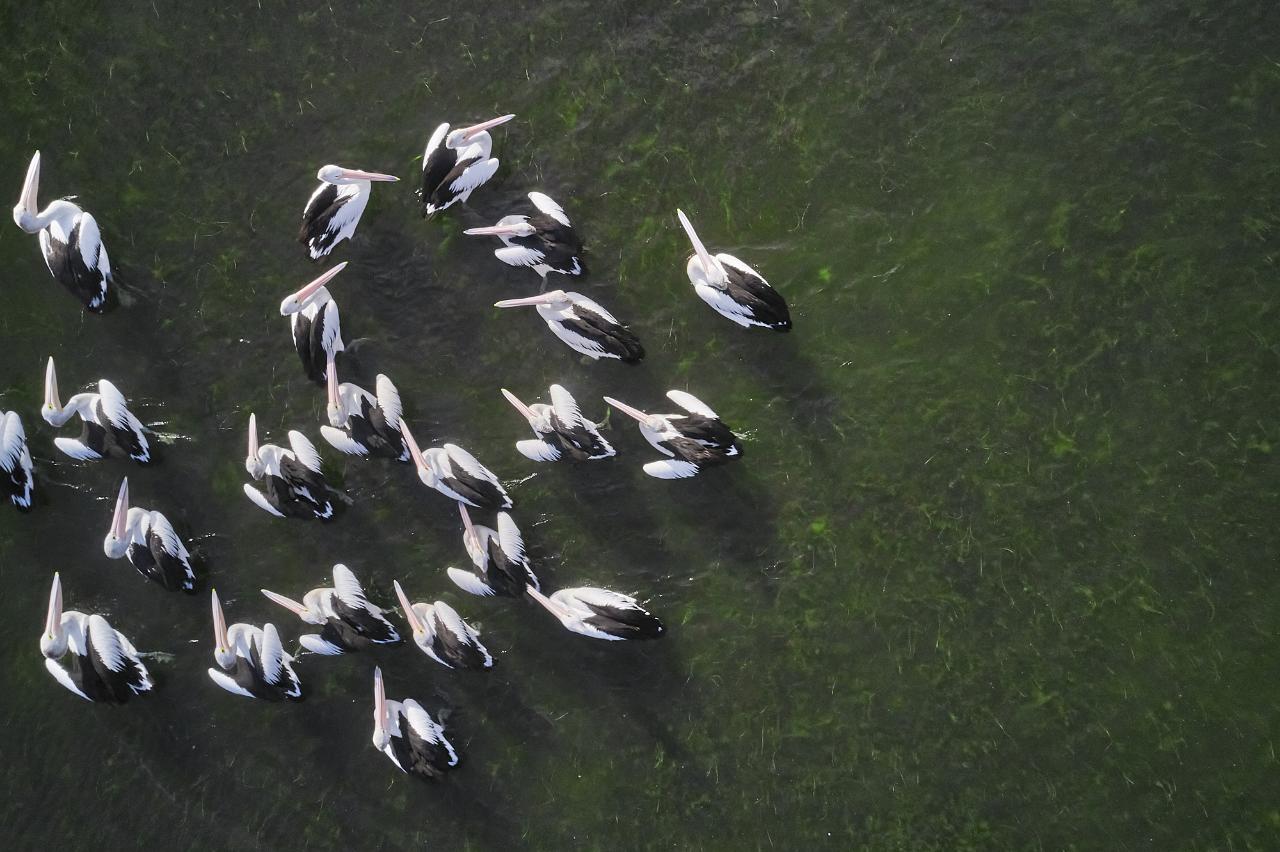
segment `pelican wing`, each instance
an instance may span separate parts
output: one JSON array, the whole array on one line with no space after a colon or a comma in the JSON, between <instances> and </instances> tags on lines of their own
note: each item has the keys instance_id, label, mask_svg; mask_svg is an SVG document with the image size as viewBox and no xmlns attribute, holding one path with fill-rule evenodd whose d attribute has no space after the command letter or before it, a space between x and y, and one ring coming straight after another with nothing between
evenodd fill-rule
<instances>
[{"instance_id":1,"label":"pelican wing","mask_svg":"<svg viewBox=\"0 0 1280 852\"><path fill-rule=\"evenodd\" d=\"M499 545L510 561L515 562L523 562L525 558L525 548L520 531L508 513L500 512L497 516L497 528Z\"/></svg>"},{"instance_id":2,"label":"pelican wing","mask_svg":"<svg viewBox=\"0 0 1280 852\"><path fill-rule=\"evenodd\" d=\"M344 350L341 338L341 326L339 309L336 301L331 298L323 305L323 319L321 343L322 350L327 354L340 352Z\"/></svg>"},{"instance_id":3,"label":"pelican wing","mask_svg":"<svg viewBox=\"0 0 1280 852\"><path fill-rule=\"evenodd\" d=\"M571 428L586 425L575 399L564 387L558 384L551 384L550 389L550 394L553 409L557 417L567 426Z\"/></svg>"},{"instance_id":4,"label":"pelican wing","mask_svg":"<svg viewBox=\"0 0 1280 852\"><path fill-rule=\"evenodd\" d=\"M717 414L707 405L691 394L678 390L670 390L666 395L669 399L687 412L714 419L719 419Z\"/></svg>"},{"instance_id":5,"label":"pelican wing","mask_svg":"<svg viewBox=\"0 0 1280 852\"><path fill-rule=\"evenodd\" d=\"M573 292L565 293L573 303L575 307L583 307L597 314L613 324L622 325L618 320L598 303L591 299L579 293Z\"/></svg>"},{"instance_id":6,"label":"pelican wing","mask_svg":"<svg viewBox=\"0 0 1280 852\"><path fill-rule=\"evenodd\" d=\"M122 636L110 626L106 619L99 615L94 614L89 616L89 637L103 664L113 672L120 672L124 670L129 662L125 647L121 642Z\"/></svg>"},{"instance_id":7,"label":"pelican wing","mask_svg":"<svg viewBox=\"0 0 1280 852\"><path fill-rule=\"evenodd\" d=\"M545 254L541 251L526 246L515 244L494 251L495 257L509 265L520 267L533 267L545 260Z\"/></svg>"},{"instance_id":8,"label":"pelican wing","mask_svg":"<svg viewBox=\"0 0 1280 852\"><path fill-rule=\"evenodd\" d=\"M446 443L443 448L446 452L450 464L473 478L487 481L501 489L501 485L496 476L467 451L458 445Z\"/></svg>"},{"instance_id":9,"label":"pelican wing","mask_svg":"<svg viewBox=\"0 0 1280 852\"><path fill-rule=\"evenodd\" d=\"M462 590L477 596L494 596L496 592L472 572L452 567L448 567L446 574Z\"/></svg>"},{"instance_id":10,"label":"pelican wing","mask_svg":"<svg viewBox=\"0 0 1280 852\"><path fill-rule=\"evenodd\" d=\"M691 462L673 459L645 463L643 467L645 473L656 478L669 479L691 478L699 473L699 467Z\"/></svg>"},{"instance_id":11,"label":"pelican wing","mask_svg":"<svg viewBox=\"0 0 1280 852\"><path fill-rule=\"evenodd\" d=\"M459 195L468 194L489 180L496 172L499 166L499 161L495 157L475 162L463 169L460 175L453 180L448 187L450 191ZM473 153L470 149L461 156L460 160L472 156L476 156L478 151Z\"/></svg>"},{"instance_id":12,"label":"pelican wing","mask_svg":"<svg viewBox=\"0 0 1280 852\"><path fill-rule=\"evenodd\" d=\"M335 449L347 455L364 456L368 454L368 449L356 441L347 433L339 429L326 425L321 425L320 431L325 440Z\"/></svg>"},{"instance_id":13,"label":"pelican wing","mask_svg":"<svg viewBox=\"0 0 1280 852\"><path fill-rule=\"evenodd\" d=\"M84 265L91 270L97 269L101 274L103 279L100 285L102 295L105 296L107 288L106 280L111 274L111 269L108 257L101 240L100 230L95 218L87 210L81 214L78 226L78 245Z\"/></svg>"},{"instance_id":14,"label":"pelican wing","mask_svg":"<svg viewBox=\"0 0 1280 852\"><path fill-rule=\"evenodd\" d=\"M262 665L262 674L265 681L273 685L278 685L284 662L284 651L277 631L273 624L267 622L262 629L259 652Z\"/></svg>"},{"instance_id":15,"label":"pelican wing","mask_svg":"<svg viewBox=\"0 0 1280 852\"><path fill-rule=\"evenodd\" d=\"M315 473L320 473L321 459L314 445L301 432L294 430L289 430L288 437L291 449L299 462L309 470Z\"/></svg>"},{"instance_id":16,"label":"pelican wing","mask_svg":"<svg viewBox=\"0 0 1280 852\"><path fill-rule=\"evenodd\" d=\"M50 659L45 659L45 666L48 671L60 684L73 693L88 701L93 700L79 688L69 674L56 660Z\"/></svg>"},{"instance_id":17,"label":"pelican wing","mask_svg":"<svg viewBox=\"0 0 1280 852\"><path fill-rule=\"evenodd\" d=\"M444 143L451 127L447 122L439 125L432 134L424 149L422 157L423 163L422 168L425 180L432 164L433 156L437 158L436 163L438 168L440 154L444 149ZM439 183L439 177L429 189L433 189ZM449 164L444 173L453 167L451 162Z\"/></svg>"},{"instance_id":18,"label":"pelican wing","mask_svg":"<svg viewBox=\"0 0 1280 852\"><path fill-rule=\"evenodd\" d=\"M540 192L530 192L528 196L530 200L540 212L556 220L566 227L571 226L571 222L560 205L548 196Z\"/></svg>"},{"instance_id":19,"label":"pelican wing","mask_svg":"<svg viewBox=\"0 0 1280 852\"><path fill-rule=\"evenodd\" d=\"M21 421L16 412L11 411L3 414L0 418L0 468L7 472L12 472L17 468L26 451L25 433Z\"/></svg>"},{"instance_id":20,"label":"pelican wing","mask_svg":"<svg viewBox=\"0 0 1280 852\"><path fill-rule=\"evenodd\" d=\"M149 529L158 538L165 553L185 562L189 560L189 553L175 531L172 525L164 515L157 511L151 511L149 515Z\"/></svg>"},{"instance_id":21,"label":"pelican wing","mask_svg":"<svg viewBox=\"0 0 1280 852\"><path fill-rule=\"evenodd\" d=\"M384 374L377 374L375 387L377 402L389 427L395 430L399 429L402 412L402 404L398 390L391 380Z\"/></svg>"},{"instance_id":22,"label":"pelican wing","mask_svg":"<svg viewBox=\"0 0 1280 852\"><path fill-rule=\"evenodd\" d=\"M122 430L129 429L131 416L124 396L110 381L103 379L98 382L99 399L103 413L114 427Z\"/></svg>"},{"instance_id":23,"label":"pelican wing","mask_svg":"<svg viewBox=\"0 0 1280 852\"><path fill-rule=\"evenodd\" d=\"M625 594L606 589L595 587L578 587L557 592L553 597L560 598L570 598L565 602L571 605L571 600L575 599L589 606L622 609L643 609L635 598Z\"/></svg>"},{"instance_id":24,"label":"pelican wing","mask_svg":"<svg viewBox=\"0 0 1280 852\"><path fill-rule=\"evenodd\" d=\"M527 458L534 461L546 461L553 462L560 459L561 453L558 447L546 441L535 439L527 439L516 442L516 449Z\"/></svg>"},{"instance_id":25,"label":"pelican wing","mask_svg":"<svg viewBox=\"0 0 1280 852\"><path fill-rule=\"evenodd\" d=\"M419 738L433 745L443 747L447 753L447 767L457 766L458 760L457 753L445 737L443 727L433 720L421 706L413 699L406 699L402 704L403 717L408 725Z\"/></svg>"},{"instance_id":26,"label":"pelican wing","mask_svg":"<svg viewBox=\"0 0 1280 852\"><path fill-rule=\"evenodd\" d=\"M349 606L358 607L367 607L369 603L357 578L345 565L339 563L333 566L333 578L335 594Z\"/></svg>"},{"instance_id":27,"label":"pelican wing","mask_svg":"<svg viewBox=\"0 0 1280 852\"><path fill-rule=\"evenodd\" d=\"M243 483L243 490L247 497L257 506L267 512L277 517L284 517L286 516L272 505L264 494L247 483Z\"/></svg>"}]
</instances>

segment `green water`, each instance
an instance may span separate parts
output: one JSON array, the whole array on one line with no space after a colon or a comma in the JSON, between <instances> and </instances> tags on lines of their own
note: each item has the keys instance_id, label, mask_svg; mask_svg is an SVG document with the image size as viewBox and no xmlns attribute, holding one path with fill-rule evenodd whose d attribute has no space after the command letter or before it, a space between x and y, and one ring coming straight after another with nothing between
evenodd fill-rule
<instances>
[{"instance_id":1,"label":"green water","mask_svg":"<svg viewBox=\"0 0 1280 852\"><path fill-rule=\"evenodd\" d=\"M94 215L135 304L106 318L86 317L45 271L34 237L0 227L0 405L23 413L45 501L30 517L0 510L0 829L11 848L288 849L758 849L1264 849L1280 847L1277 525L1280 20L1272 4L1252 2L814 2L749 4L558 2L538 5L236 4L222 12L164 4L5 4L0 182L15 202L31 151L43 150L42 201L73 192ZM463 443L507 481L544 586L595 584L639 594L671 627L663 642L621 646L572 637L531 604L459 595L442 570L465 562L456 513L405 469L322 454L355 504L332 526L273 521L241 495L246 415L255 410L265 441L300 427L317 439L324 397L301 376L277 303L316 273L292 238L317 167L329 162L401 174L402 184L377 186L335 290L348 339L362 338L349 377L391 374L421 441ZM489 675L447 672L410 647L299 664L310 698L296 707L240 700L214 688L207 599L168 594L101 553L113 491L126 472L137 504L162 509L191 535L233 622L273 620L292 639L302 626L256 593L260 585L299 597L342 559L389 605L394 577L417 599L447 599L479 627L500 665ZM658 482L638 470L654 453L617 417L607 433L620 458L587 466L534 466L513 449L529 433L497 388L532 399L553 380L570 386L591 416L603 416L602 393L650 406L670 387L693 390L745 436L745 459L689 482ZM562 202L588 242L590 277L575 285L631 325L651 353L641 367L581 362L529 312L495 311L492 301L536 291L536 276L504 267L462 228L496 220L535 188ZM46 674L36 646L52 571L61 570L69 607L104 613L141 648L174 655L151 663L159 693L121 709L84 704ZM175 437L156 468L69 464L38 417L43 360L56 355L64 396L104 375L126 390L139 417ZM502 170L464 212L424 224L412 193L420 149L436 124L518 113L495 137ZM710 245L755 264L792 304L791 335L743 331L709 311L686 284L680 205ZM442 785L402 777L370 744L372 664L383 665L391 697L414 696L439 713L466 763Z\"/></svg>"}]
</instances>

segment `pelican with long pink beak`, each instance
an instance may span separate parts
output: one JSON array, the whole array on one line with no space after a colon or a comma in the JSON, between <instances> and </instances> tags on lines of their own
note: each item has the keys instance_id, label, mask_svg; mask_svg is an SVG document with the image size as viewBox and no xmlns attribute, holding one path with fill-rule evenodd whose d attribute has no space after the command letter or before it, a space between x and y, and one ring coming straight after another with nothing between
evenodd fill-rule
<instances>
[{"instance_id":1,"label":"pelican with long pink beak","mask_svg":"<svg viewBox=\"0 0 1280 852\"><path fill-rule=\"evenodd\" d=\"M284 651L278 632L273 624L267 623L261 628L239 622L227 627L222 606L216 591L212 590L211 597L214 637L214 657L218 668L208 668L209 678L225 691L246 697L275 701L287 700L300 701L303 697L300 680L293 668L294 657Z\"/></svg>"},{"instance_id":2,"label":"pelican with long pink beak","mask_svg":"<svg viewBox=\"0 0 1280 852\"><path fill-rule=\"evenodd\" d=\"M293 343L308 379L320 385L326 384L326 364L344 350L338 305L326 287L347 265L345 261L336 265L297 291L284 298L280 306L280 315L289 317Z\"/></svg>"},{"instance_id":3,"label":"pelican with long pink beak","mask_svg":"<svg viewBox=\"0 0 1280 852\"><path fill-rule=\"evenodd\" d=\"M496 521L497 530L473 523L465 505L459 503L458 507L464 527L463 538L464 546L472 562L472 568L468 570L449 567L446 574L462 590L478 596L495 596L518 597L524 593L527 587L539 588L539 582L528 559L520 531L508 512L498 512Z\"/></svg>"},{"instance_id":4,"label":"pelican with long pink beak","mask_svg":"<svg viewBox=\"0 0 1280 852\"><path fill-rule=\"evenodd\" d=\"M572 349L592 359L617 359L633 365L643 359L645 351L638 338L599 304L579 293L554 290L536 296L504 300L495 303L495 307L506 308L525 306L535 306L539 315L558 338Z\"/></svg>"},{"instance_id":5,"label":"pelican with long pink beak","mask_svg":"<svg viewBox=\"0 0 1280 852\"><path fill-rule=\"evenodd\" d=\"M150 444L144 425L129 409L125 397L114 384L104 378L97 381L97 393L88 391L74 394L64 406L60 399L54 359L50 357L47 363L45 377L45 397L41 412L43 418L50 426L60 427L78 415L81 420L81 432L77 438L55 437L54 444L62 453L76 460L97 460L105 458L129 458L140 464L149 464L152 460Z\"/></svg>"},{"instance_id":6,"label":"pelican with long pink beak","mask_svg":"<svg viewBox=\"0 0 1280 852\"><path fill-rule=\"evenodd\" d=\"M708 405L687 392L672 390L666 394L669 399L684 410L686 414L650 414L607 396L603 399L614 408L637 421L642 435L653 447L670 458L645 464L643 470L651 476L664 479L690 478L704 468L725 463L742 455L742 449L737 437Z\"/></svg>"},{"instance_id":7,"label":"pelican with long pink beak","mask_svg":"<svg viewBox=\"0 0 1280 852\"><path fill-rule=\"evenodd\" d=\"M422 184L420 191L424 217L431 216L457 203L466 203L472 192L489 180L497 172L499 160L491 157L493 139L487 131L516 118L513 113L451 131L449 123L442 123L434 131L423 152Z\"/></svg>"},{"instance_id":8,"label":"pelican with long pink beak","mask_svg":"<svg viewBox=\"0 0 1280 852\"><path fill-rule=\"evenodd\" d=\"M401 640L399 633L383 614L383 610L369 601L356 577L344 564L334 564L332 573L334 586L314 589L305 594L301 602L265 589L260 590L266 597L297 615L300 619L309 624L323 626L320 633L299 636L300 645L313 653L330 656L366 649L374 645L398 644Z\"/></svg>"},{"instance_id":9,"label":"pelican with long pink beak","mask_svg":"<svg viewBox=\"0 0 1280 852\"><path fill-rule=\"evenodd\" d=\"M512 507L512 500L495 474L478 461L472 454L459 446L451 443L421 451L406 423L401 419L400 428L422 483L453 500L473 507L498 510Z\"/></svg>"},{"instance_id":10,"label":"pelican with long pink beak","mask_svg":"<svg viewBox=\"0 0 1280 852\"><path fill-rule=\"evenodd\" d=\"M30 161L19 202L13 209L14 222L25 232L39 235L40 247L50 273L93 313L104 313L118 303L110 262L97 223L92 215L67 198L56 200L39 211L38 196L41 161L41 153L37 150Z\"/></svg>"},{"instance_id":11,"label":"pelican with long pink beak","mask_svg":"<svg viewBox=\"0 0 1280 852\"><path fill-rule=\"evenodd\" d=\"M121 483L111 524L103 543L104 554L110 559L126 558L142 576L157 583L167 590L194 593L196 578L187 549L166 517L159 512L130 506L129 484L127 476Z\"/></svg>"},{"instance_id":12,"label":"pelican with long pink beak","mask_svg":"<svg viewBox=\"0 0 1280 852\"><path fill-rule=\"evenodd\" d=\"M524 416L537 438L517 441L516 448L521 454L533 461L556 461L566 457L575 461L604 459L616 455L616 450L600 435L598 425L582 415L574 397L560 384L551 384L549 391L552 404L536 403L528 406L504 387L501 392L511 405Z\"/></svg>"},{"instance_id":13,"label":"pelican with long pink beak","mask_svg":"<svg viewBox=\"0 0 1280 852\"><path fill-rule=\"evenodd\" d=\"M331 358L327 364L327 402L326 411L329 424L320 426L321 434L332 447L348 455L381 457L408 463L412 459L400 430L401 403L398 391L387 375L378 374L375 380L376 396L355 384L338 382L336 364Z\"/></svg>"},{"instance_id":14,"label":"pelican with long pink beak","mask_svg":"<svg viewBox=\"0 0 1280 852\"><path fill-rule=\"evenodd\" d=\"M245 467L251 477L264 483L264 490L260 491L246 482L243 486L244 493L256 506L277 517L315 518L324 521L334 519L337 505L330 493L331 489L321 471L321 459L314 445L300 431L288 431L290 450L270 443L259 445L255 414L249 417L248 446Z\"/></svg>"},{"instance_id":15,"label":"pelican with long pink beak","mask_svg":"<svg viewBox=\"0 0 1280 852\"><path fill-rule=\"evenodd\" d=\"M154 684L134 645L111 626L102 615L88 615L74 610L64 611L60 576L54 573L45 627L39 643L47 671L66 689L86 700L110 703L126 703L132 696L153 690ZM66 666L60 663L66 657Z\"/></svg>"},{"instance_id":16,"label":"pelican with long pink beak","mask_svg":"<svg viewBox=\"0 0 1280 852\"><path fill-rule=\"evenodd\" d=\"M665 633L665 628L661 621L645 609L636 599L631 596L596 587L580 587L560 590L548 597L532 586L526 591L530 596L559 620L566 629L584 636L611 641L656 639Z\"/></svg>"},{"instance_id":17,"label":"pelican with long pink beak","mask_svg":"<svg viewBox=\"0 0 1280 852\"><path fill-rule=\"evenodd\" d=\"M528 197L538 212L532 215L507 215L492 226L472 228L463 232L468 235L486 235L500 237L505 247L494 251L499 260L512 266L532 268L545 281L547 275L552 272L574 276L582 275L585 269L581 259L583 244L562 207L548 196L539 192L529 192Z\"/></svg>"},{"instance_id":18,"label":"pelican with long pink beak","mask_svg":"<svg viewBox=\"0 0 1280 852\"><path fill-rule=\"evenodd\" d=\"M374 668L374 726L372 742L376 749L384 754L403 772L423 779L438 780L459 763L459 756L444 734L444 729L413 698L402 701L386 700L381 668Z\"/></svg>"},{"instance_id":19,"label":"pelican with long pink beak","mask_svg":"<svg viewBox=\"0 0 1280 852\"><path fill-rule=\"evenodd\" d=\"M494 659L479 639L479 632L465 622L455 610L442 600L432 604L411 602L396 580L393 584L403 612L411 628L414 643L433 660L448 668L483 670L493 667Z\"/></svg>"},{"instance_id":20,"label":"pelican with long pink beak","mask_svg":"<svg viewBox=\"0 0 1280 852\"><path fill-rule=\"evenodd\" d=\"M711 255L703 244L686 215L677 209L677 216L694 248L694 253L687 262L687 274L699 297L724 317L743 327L761 327L782 332L790 331L792 325L787 303L758 272L734 256L724 253Z\"/></svg>"},{"instance_id":21,"label":"pelican with long pink beak","mask_svg":"<svg viewBox=\"0 0 1280 852\"><path fill-rule=\"evenodd\" d=\"M394 182L400 179L392 175L347 168L335 165L325 165L316 173L320 184L310 197L303 214L298 240L305 245L312 260L317 260L329 254L338 243L352 237L369 200L372 182Z\"/></svg>"}]
</instances>

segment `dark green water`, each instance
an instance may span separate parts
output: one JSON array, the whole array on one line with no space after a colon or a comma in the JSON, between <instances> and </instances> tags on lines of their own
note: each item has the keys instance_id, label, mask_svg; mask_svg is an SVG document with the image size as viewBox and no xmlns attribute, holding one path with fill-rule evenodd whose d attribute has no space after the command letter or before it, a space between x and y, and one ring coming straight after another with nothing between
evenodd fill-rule
<instances>
[{"instance_id":1,"label":"dark green water","mask_svg":"<svg viewBox=\"0 0 1280 852\"><path fill-rule=\"evenodd\" d=\"M1280 22L1270 4L1247 2L823 2L752 4L559 2L540 5L312 4L217 12L157 3L107 11L69 3L6 4L1 62L0 189L14 202L32 149L43 150L42 201L74 192L98 218L113 260L139 300L107 318L89 317L47 276L34 237L0 227L0 405L23 413L46 502L30 517L0 510L0 830L15 848L285 849L462 848L1266 849L1280 845L1277 527ZM509 482L538 569L548 587L593 583L640 594L672 628L662 643L618 647L570 636L532 605L456 594L442 569L465 562L455 512L404 469L323 455L356 504L333 526L272 521L241 495L246 414L256 410L266 440L300 427L318 439L324 396L304 381L276 305L315 273L292 236L318 166L332 162L401 174L406 183L377 187L335 290L349 339L364 337L351 378L391 374L422 442L460 441ZM193 535L233 621L275 620L287 638L303 631L255 590L306 591L342 559L388 604L395 577L418 599L444 597L480 626L500 665L491 676L447 672L412 648L301 664L309 701L285 708L237 699L213 688L207 599L169 595L100 553L115 486L127 471L137 503L161 509ZM694 390L747 436L744 462L686 483L660 483L638 469L653 453L615 418L613 463L536 467L513 450L528 433L497 388L531 398L560 380L598 417L601 392L649 405L671 386ZM632 325L651 351L642 367L582 363L533 316L488 307L536 288L536 277L501 265L461 228L497 219L533 188L551 193L581 225L593 274L578 286ZM36 648L52 571L62 571L69 607L104 613L142 649L166 652L158 695L120 709L83 704L49 679ZM67 463L38 415L44 358L53 354L65 396L103 375L122 386L142 419L178 436L154 469ZM676 205L688 211L709 244L753 262L792 303L794 334L745 333L708 310L687 285ZM495 133L500 175L472 199L474 211L423 224L410 189L430 129L510 111L520 118ZM391 691L442 711L466 765L440 786L408 780L371 747L370 670L381 662Z\"/></svg>"}]
</instances>

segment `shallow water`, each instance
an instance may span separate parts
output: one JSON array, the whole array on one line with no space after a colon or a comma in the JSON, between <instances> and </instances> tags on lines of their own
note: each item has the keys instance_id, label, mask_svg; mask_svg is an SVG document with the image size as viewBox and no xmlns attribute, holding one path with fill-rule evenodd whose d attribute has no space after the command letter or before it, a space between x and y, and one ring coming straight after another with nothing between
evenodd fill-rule
<instances>
[{"instance_id":1,"label":"shallow water","mask_svg":"<svg viewBox=\"0 0 1280 852\"><path fill-rule=\"evenodd\" d=\"M94 213L135 304L106 318L86 316L46 273L34 237L0 227L0 405L23 413L45 501L28 517L0 510L0 708L4 834L29 850L91 841L101 848L279 849L462 848L1272 848L1280 841L1275 735L1278 679L1276 264L1280 72L1275 11L1261 3L917 3L556 3L427 11L415 3L203 11L157 4L107 12L53 2L5 9L0 163L14 201L32 149L43 150L42 200L73 193ZM570 636L530 604L459 595L442 572L465 561L456 512L405 469L321 453L355 504L331 526L271 520L241 495L246 417L256 411L265 441L299 427L317 440L324 399L299 370L277 303L316 273L292 238L316 169L328 161L401 174L404 183L377 187L356 238L333 253L352 264L334 286L348 339L362 338L343 378L393 377L422 442L461 442L513 485L516 513L546 586L597 584L639 594L671 627L663 642L618 646ZM136 503L161 509L192 537L233 622L274 620L288 639L304 631L256 589L301 595L344 560L385 604L398 577L415 599L445 598L478 625L500 664L488 675L447 672L410 647L299 664L310 698L297 707L238 700L213 688L207 599L168 594L100 553L116 484L127 472ZM644 477L649 448L616 416L607 433L621 457L593 466L533 465L513 450L527 430L497 388L535 399L554 380L569 386L591 416L603 416L602 392L645 406L675 386L703 397L748 439L743 462L679 484ZM531 313L493 310L493 300L536 292L536 276L504 267L463 227L494 221L536 188L562 202L588 241L590 276L574 284L630 324L650 350L644 365L582 364ZM155 660L159 693L120 709L82 704L49 679L36 648L52 571L61 570L69 607L104 613ZM64 396L104 375L124 389L140 418L177 437L154 468L69 464L38 417L44 358L56 356ZM495 137L502 171L460 214L424 224L412 193L420 150L435 124L518 113ZM793 305L794 333L744 332L709 311L686 284L679 205L711 245L754 263ZM440 785L407 779L371 747L370 671L381 663L391 692L441 711L466 764Z\"/></svg>"}]
</instances>

